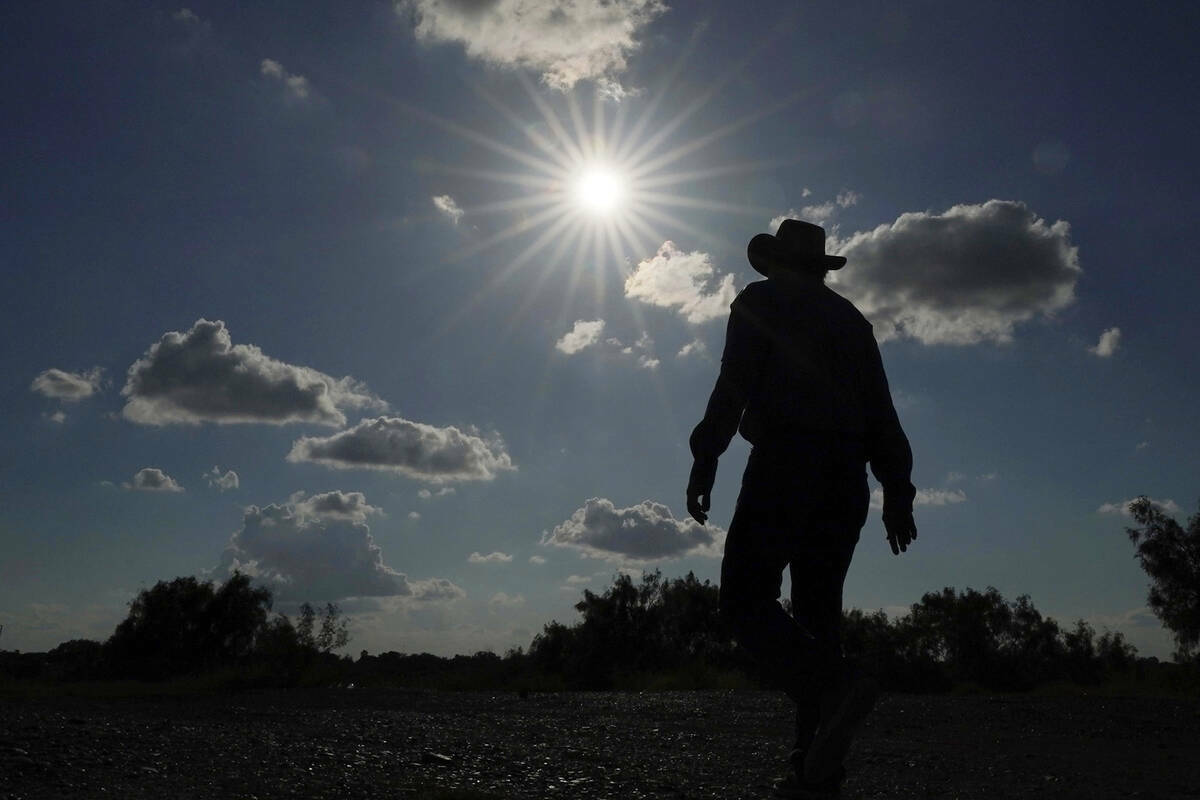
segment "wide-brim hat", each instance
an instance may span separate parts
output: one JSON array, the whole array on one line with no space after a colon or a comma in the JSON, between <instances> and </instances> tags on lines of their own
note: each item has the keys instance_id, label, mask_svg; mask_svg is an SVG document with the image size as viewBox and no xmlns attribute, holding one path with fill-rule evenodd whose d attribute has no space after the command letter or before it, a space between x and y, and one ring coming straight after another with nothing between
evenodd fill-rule
<instances>
[{"instance_id":1,"label":"wide-brim hat","mask_svg":"<svg viewBox=\"0 0 1200 800\"><path fill-rule=\"evenodd\" d=\"M748 244L747 253L750 264L761 274L767 275L770 266L781 266L805 270L819 269L836 270L845 265L846 257L825 254L825 230L821 226L795 219L785 219L774 235L765 233L754 236Z\"/></svg>"}]
</instances>

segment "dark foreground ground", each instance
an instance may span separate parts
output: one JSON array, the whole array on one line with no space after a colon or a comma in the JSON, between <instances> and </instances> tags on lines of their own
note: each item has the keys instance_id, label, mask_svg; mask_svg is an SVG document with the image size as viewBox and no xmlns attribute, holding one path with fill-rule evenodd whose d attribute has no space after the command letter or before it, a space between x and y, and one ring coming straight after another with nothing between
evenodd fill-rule
<instances>
[{"instance_id":1,"label":"dark foreground ground","mask_svg":"<svg viewBox=\"0 0 1200 800\"><path fill-rule=\"evenodd\" d=\"M764 692L719 692L535 694L523 699L511 694L360 690L299 690L230 696L102 700L63 698L24 700L0 698L0 798L398 798L454 800L510 798L765 798L782 769L791 722L783 696ZM846 798L1005 798L1046 797L1111 798L1200 798L1200 708L1195 702L1153 698L986 696L885 696L851 753Z\"/></svg>"}]
</instances>

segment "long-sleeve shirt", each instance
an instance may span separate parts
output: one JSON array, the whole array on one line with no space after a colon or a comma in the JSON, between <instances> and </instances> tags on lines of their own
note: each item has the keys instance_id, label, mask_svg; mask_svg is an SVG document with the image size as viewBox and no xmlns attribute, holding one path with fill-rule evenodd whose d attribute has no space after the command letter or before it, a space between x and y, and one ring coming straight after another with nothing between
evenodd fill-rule
<instances>
[{"instance_id":1,"label":"long-sleeve shirt","mask_svg":"<svg viewBox=\"0 0 1200 800\"><path fill-rule=\"evenodd\" d=\"M803 449L821 441L826 457L845 462L870 463L872 472L884 487L886 498L911 503L916 491L911 484L912 452L895 410L872 327L854 305L821 282L787 273L748 285L732 302L720 372L704 416L689 438L693 457L699 462L714 465L737 431L756 448L778 453L785 458L804 457Z\"/></svg>"}]
</instances>

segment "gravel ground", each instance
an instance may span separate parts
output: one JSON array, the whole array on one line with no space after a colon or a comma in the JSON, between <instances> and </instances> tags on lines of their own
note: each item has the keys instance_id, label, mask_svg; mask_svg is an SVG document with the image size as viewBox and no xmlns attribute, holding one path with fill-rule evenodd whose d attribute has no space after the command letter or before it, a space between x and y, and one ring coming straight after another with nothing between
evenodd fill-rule
<instances>
[{"instance_id":1,"label":"gravel ground","mask_svg":"<svg viewBox=\"0 0 1200 800\"><path fill-rule=\"evenodd\" d=\"M790 729L789 707L782 695L765 692L574 693L529 695L368 690L311 690L218 696L100 700L74 698L0 699L0 798L390 798L480 800L495 798L766 798L783 768ZM1103 798L1200 798L1200 711L1196 702L1151 698L893 695L884 697L849 755L845 798L996 798L1053 797Z\"/></svg>"}]
</instances>

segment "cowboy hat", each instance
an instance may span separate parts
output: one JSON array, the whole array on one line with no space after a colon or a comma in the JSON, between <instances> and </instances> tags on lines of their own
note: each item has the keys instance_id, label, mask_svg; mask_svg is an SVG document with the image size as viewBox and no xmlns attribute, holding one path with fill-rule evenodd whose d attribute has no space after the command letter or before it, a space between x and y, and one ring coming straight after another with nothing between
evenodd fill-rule
<instances>
[{"instance_id":1,"label":"cowboy hat","mask_svg":"<svg viewBox=\"0 0 1200 800\"><path fill-rule=\"evenodd\" d=\"M816 269L835 270L845 265L846 257L825 254L825 231L823 227L797 219L785 219L780 225L775 235L763 233L753 237L748 244L747 253L750 264L761 274L768 275L768 269L772 266L782 266L806 270Z\"/></svg>"}]
</instances>

